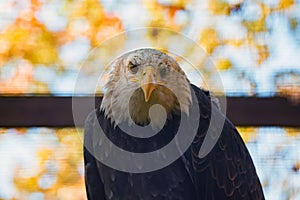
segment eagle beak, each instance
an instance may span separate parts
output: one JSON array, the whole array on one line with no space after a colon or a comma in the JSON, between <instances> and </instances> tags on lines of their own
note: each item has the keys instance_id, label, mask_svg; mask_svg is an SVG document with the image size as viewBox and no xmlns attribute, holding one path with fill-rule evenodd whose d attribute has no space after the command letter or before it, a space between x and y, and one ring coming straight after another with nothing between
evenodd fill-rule
<instances>
[{"instance_id":1,"label":"eagle beak","mask_svg":"<svg viewBox=\"0 0 300 200\"><path fill-rule=\"evenodd\" d=\"M154 78L154 71L152 67L147 67L143 72L143 76L141 84L141 87L143 91L146 103L147 102L148 102L153 91L157 86L157 85Z\"/></svg>"}]
</instances>

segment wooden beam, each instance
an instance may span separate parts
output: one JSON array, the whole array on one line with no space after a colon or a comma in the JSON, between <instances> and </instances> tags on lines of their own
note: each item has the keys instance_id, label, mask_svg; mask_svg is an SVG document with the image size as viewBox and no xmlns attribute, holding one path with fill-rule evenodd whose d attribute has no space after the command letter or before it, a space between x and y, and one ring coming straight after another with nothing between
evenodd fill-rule
<instances>
[{"instance_id":1,"label":"wooden beam","mask_svg":"<svg viewBox=\"0 0 300 200\"><path fill-rule=\"evenodd\" d=\"M296 127L300 127L300 104L293 104L289 99L282 97L275 97L264 98L250 97L231 97L227 98L227 115L230 120L236 125L241 126L277 126Z\"/></svg>"},{"instance_id":2,"label":"wooden beam","mask_svg":"<svg viewBox=\"0 0 300 200\"><path fill-rule=\"evenodd\" d=\"M2 96L0 99L0 127L70 127L74 126L72 110L72 97L37 96ZM255 97L227 97L227 116L236 126L277 126L300 127L300 104L294 106L288 99L281 97L259 98ZM85 118L92 109L90 106L87 106L88 102L95 99L91 97L76 97L76 101L79 108L80 115L77 119L77 125L82 126L84 125ZM101 101L101 97L97 97L95 101L98 105Z\"/></svg>"}]
</instances>

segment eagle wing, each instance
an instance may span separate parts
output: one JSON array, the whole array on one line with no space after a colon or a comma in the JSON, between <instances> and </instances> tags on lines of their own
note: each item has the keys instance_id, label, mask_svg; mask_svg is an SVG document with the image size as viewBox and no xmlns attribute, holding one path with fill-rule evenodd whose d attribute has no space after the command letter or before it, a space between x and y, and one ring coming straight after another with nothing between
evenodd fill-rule
<instances>
[{"instance_id":1,"label":"eagle wing","mask_svg":"<svg viewBox=\"0 0 300 200\"><path fill-rule=\"evenodd\" d=\"M250 155L243 141L234 125L224 116L225 122L221 134L212 150L203 158L199 158L198 154L206 136L213 140L213 136L207 132L210 121L212 106L218 106L211 102L209 92L204 91L192 85L198 100L201 112L198 132L189 150L185 154L191 162L194 181L197 187L198 196L202 199L253 199L257 200L264 199L263 191L252 160ZM223 113L218 109L214 109L217 115L223 116Z\"/></svg>"},{"instance_id":2,"label":"eagle wing","mask_svg":"<svg viewBox=\"0 0 300 200\"><path fill-rule=\"evenodd\" d=\"M94 132L95 115L93 111L92 113L90 113L86 120L84 130L84 154L85 176L85 181L87 197L89 199L105 200L106 198L105 197L104 186L100 176L99 171L95 157L91 154L93 154L93 149L88 147L92 147L92 140Z\"/></svg>"}]
</instances>

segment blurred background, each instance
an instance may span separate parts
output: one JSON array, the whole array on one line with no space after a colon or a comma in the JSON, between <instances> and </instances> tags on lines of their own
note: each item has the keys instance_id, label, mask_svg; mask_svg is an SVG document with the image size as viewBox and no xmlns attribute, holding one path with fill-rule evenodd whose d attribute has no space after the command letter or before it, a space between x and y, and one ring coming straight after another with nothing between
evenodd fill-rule
<instances>
[{"instance_id":1,"label":"blurred background","mask_svg":"<svg viewBox=\"0 0 300 200\"><path fill-rule=\"evenodd\" d=\"M203 47L207 54L198 66L213 83L214 75L204 70L208 59L212 60L222 79L225 94L230 97L254 96L262 98L280 96L286 97L293 105L300 104L300 0L253 0L249 1L237 0L186 0L118 0L0 0L0 98L13 95L38 97L42 95L61 96L72 96L77 75L90 52L108 39L123 32L142 27L157 27L166 28L181 33ZM71 127L1 127L0 132L0 199L86 199L83 177L82 143L77 131L82 133L83 129L77 130ZM274 200L300 199L300 128L273 126L275 127L238 127L252 155L265 192L266 198ZM106 71L107 56L122 44L116 44L103 52L99 58L103 64L93 68L85 68L80 71L86 75L86 85L75 95L84 95L92 83L90 80L100 71ZM162 42L169 35L150 32L147 40L157 40L157 34ZM202 86L203 82L192 77L193 72L184 69L195 84ZM100 84L98 93L102 93L102 85ZM0 109L0 115L6 115Z\"/></svg>"}]
</instances>

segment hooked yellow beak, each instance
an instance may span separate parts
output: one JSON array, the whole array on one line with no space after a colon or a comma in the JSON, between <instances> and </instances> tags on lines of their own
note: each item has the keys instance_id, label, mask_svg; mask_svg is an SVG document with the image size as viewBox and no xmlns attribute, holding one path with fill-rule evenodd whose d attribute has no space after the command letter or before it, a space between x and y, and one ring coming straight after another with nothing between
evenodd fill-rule
<instances>
[{"instance_id":1,"label":"hooked yellow beak","mask_svg":"<svg viewBox=\"0 0 300 200\"><path fill-rule=\"evenodd\" d=\"M146 67L144 71L143 70L143 75L141 83L141 87L144 93L145 101L148 102L153 91L157 86L156 82L154 78L154 71L152 67Z\"/></svg>"}]
</instances>

